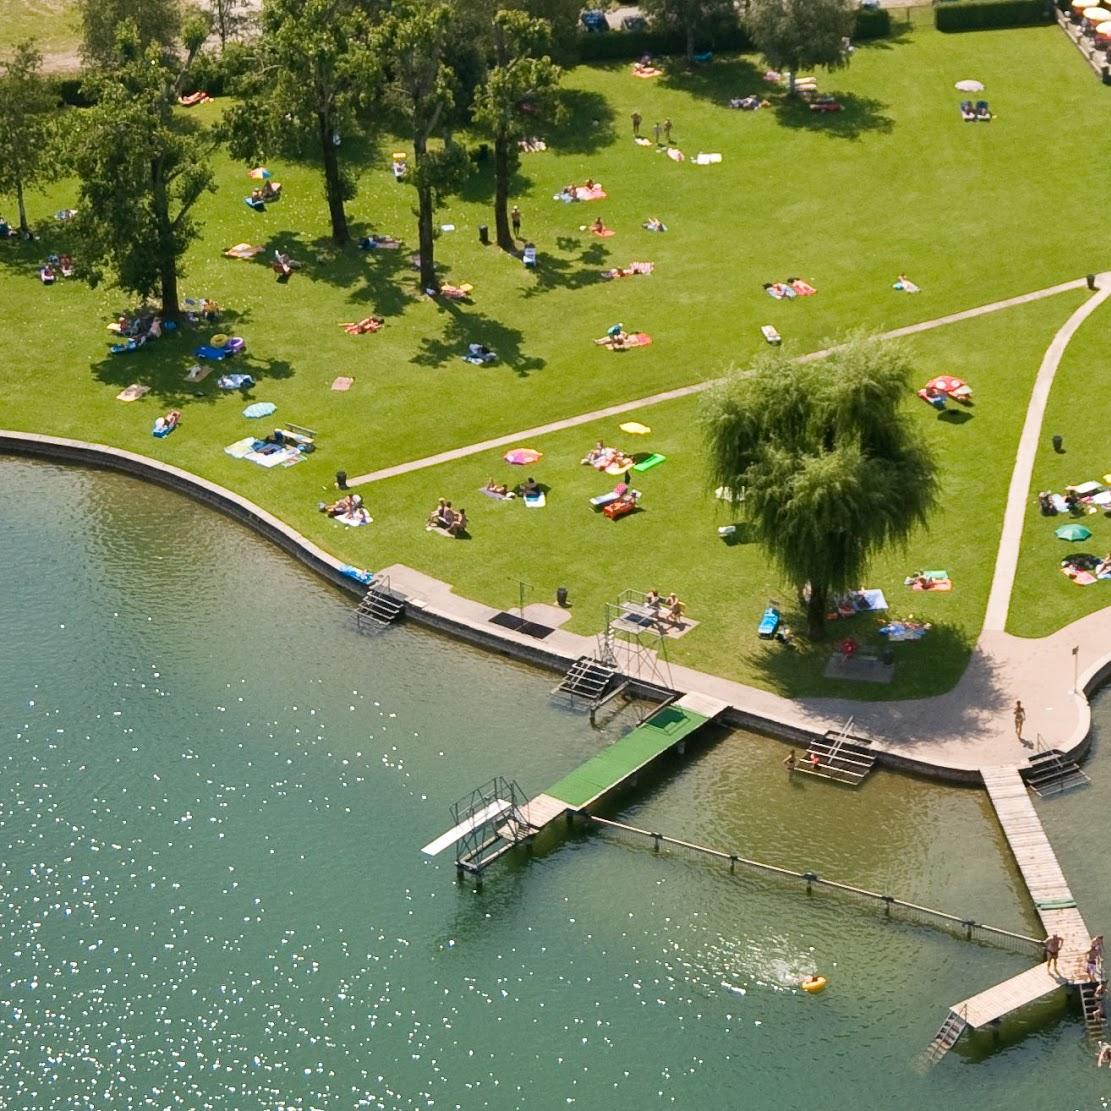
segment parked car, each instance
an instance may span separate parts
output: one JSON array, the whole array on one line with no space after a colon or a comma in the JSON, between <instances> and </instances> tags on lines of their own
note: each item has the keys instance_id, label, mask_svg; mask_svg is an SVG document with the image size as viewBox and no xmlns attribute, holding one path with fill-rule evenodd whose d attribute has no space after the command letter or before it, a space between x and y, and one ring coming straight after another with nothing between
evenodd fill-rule
<instances>
[{"instance_id":1,"label":"parked car","mask_svg":"<svg viewBox=\"0 0 1111 1111\"><path fill-rule=\"evenodd\" d=\"M609 30L609 25L604 12L599 10L585 10L581 16L581 22L588 32L603 32Z\"/></svg>"}]
</instances>

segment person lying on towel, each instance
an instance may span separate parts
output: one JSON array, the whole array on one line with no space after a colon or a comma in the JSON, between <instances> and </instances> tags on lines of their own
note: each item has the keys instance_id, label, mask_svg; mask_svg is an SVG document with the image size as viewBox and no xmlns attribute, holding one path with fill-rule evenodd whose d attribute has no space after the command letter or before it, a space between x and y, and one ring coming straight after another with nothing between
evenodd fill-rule
<instances>
[{"instance_id":1,"label":"person lying on towel","mask_svg":"<svg viewBox=\"0 0 1111 1111\"><path fill-rule=\"evenodd\" d=\"M329 505L322 502L318 505L319 510L325 513L330 517L337 517L346 515L353 512L362 506L362 497L357 494L349 494Z\"/></svg>"},{"instance_id":2,"label":"person lying on towel","mask_svg":"<svg viewBox=\"0 0 1111 1111\"><path fill-rule=\"evenodd\" d=\"M341 323L341 325L347 334L354 335L359 335L377 332L384 325L384 319L376 316L371 316L356 322Z\"/></svg>"},{"instance_id":3,"label":"person lying on towel","mask_svg":"<svg viewBox=\"0 0 1111 1111\"><path fill-rule=\"evenodd\" d=\"M261 201L268 202L276 200L281 196L282 186L280 182L274 182L268 179L264 183L260 192Z\"/></svg>"}]
</instances>

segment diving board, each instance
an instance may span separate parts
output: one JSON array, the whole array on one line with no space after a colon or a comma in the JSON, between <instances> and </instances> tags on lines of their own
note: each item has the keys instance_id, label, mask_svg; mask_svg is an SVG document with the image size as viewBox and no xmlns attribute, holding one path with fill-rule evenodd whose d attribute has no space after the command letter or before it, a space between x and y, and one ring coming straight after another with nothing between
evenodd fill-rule
<instances>
[{"instance_id":1,"label":"diving board","mask_svg":"<svg viewBox=\"0 0 1111 1111\"><path fill-rule=\"evenodd\" d=\"M429 856L435 856L448 847L456 843L486 823L502 817L513 809L513 803L501 800L494 800L478 812L471 814L468 818L422 848L422 853Z\"/></svg>"}]
</instances>

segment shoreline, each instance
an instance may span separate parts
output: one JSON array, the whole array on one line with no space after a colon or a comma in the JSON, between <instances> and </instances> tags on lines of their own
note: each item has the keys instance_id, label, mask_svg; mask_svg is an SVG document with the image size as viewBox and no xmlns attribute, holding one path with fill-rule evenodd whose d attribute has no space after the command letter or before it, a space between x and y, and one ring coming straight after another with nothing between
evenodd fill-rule
<instances>
[{"instance_id":1,"label":"shoreline","mask_svg":"<svg viewBox=\"0 0 1111 1111\"><path fill-rule=\"evenodd\" d=\"M78 440L0 429L0 453L113 470L175 490L244 524L328 581L358 599L365 589L338 569L344 564L271 513L234 492L173 465L118 448ZM394 590L404 595L406 616L418 625L554 673L562 673L583 654L590 654L594 639L554 630L550 645L489 623L495 609L455 596L450 585L400 565L378 568L375 575L389 575ZM721 720L730 727L747 730L801 747L841 727L842 721L800 703L676 665L672 670L683 678L671 689L677 694L690 693L708 685L730 705ZM892 739L877 735L865 740L880 766L944 782L981 786L980 763L935 759L900 751ZM1091 697L1111 676L1111 646L1104 657L1089 665L1077 679L1072 696L1076 723L1070 736L1057 747L1068 759L1083 760L1091 746ZM632 693L646 693L650 687L630 676ZM745 703L756 702L756 706L742 704L737 693L746 693ZM879 702L877 707L900 705ZM1055 635L1067 633L1069 625Z\"/></svg>"}]
</instances>

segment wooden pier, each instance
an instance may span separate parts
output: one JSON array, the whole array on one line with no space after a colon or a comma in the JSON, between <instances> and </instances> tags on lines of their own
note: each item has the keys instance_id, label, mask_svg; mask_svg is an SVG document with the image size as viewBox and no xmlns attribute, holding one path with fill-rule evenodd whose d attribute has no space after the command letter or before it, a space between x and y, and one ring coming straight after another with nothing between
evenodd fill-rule
<instances>
[{"instance_id":1,"label":"wooden pier","mask_svg":"<svg viewBox=\"0 0 1111 1111\"><path fill-rule=\"evenodd\" d=\"M1088 998L1095 992L1086 972L1086 956L1092 939L1028 793L1028 789L1016 767L982 767L981 776L1047 937L1057 933L1063 940L1055 974L1043 963L954 1005L929 1050L930 1059L937 1060L954 1044L967 1027L978 1028L998 1022L1004 1016L1055 991L1078 985L1084 998L1086 1026L1091 1034L1103 1033L1103 1003Z\"/></svg>"}]
</instances>

